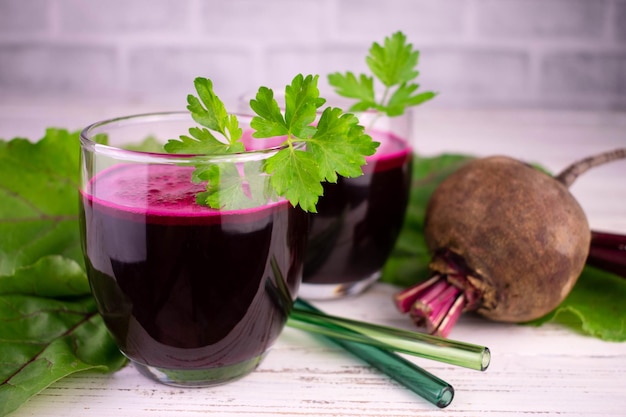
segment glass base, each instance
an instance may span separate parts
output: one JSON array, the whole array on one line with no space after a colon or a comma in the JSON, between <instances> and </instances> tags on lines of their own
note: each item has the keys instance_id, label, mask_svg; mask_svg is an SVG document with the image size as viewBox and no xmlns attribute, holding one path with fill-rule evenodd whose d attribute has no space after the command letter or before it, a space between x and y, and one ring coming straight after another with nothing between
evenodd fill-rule
<instances>
[{"instance_id":1,"label":"glass base","mask_svg":"<svg viewBox=\"0 0 626 417\"><path fill-rule=\"evenodd\" d=\"M171 369L149 366L131 360L132 363L139 372L150 379L170 386L192 388L201 388L219 385L227 383L243 377L255 370L262 361L266 354L265 353L249 360L236 364L217 368L199 369Z\"/></svg>"},{"instance_id":2,"label":"glass base","mask_svg":"<svg viewBox=\"0 0 626 417\"><path fill-rule=\"evenodd\" d=\"M317 284L303 282L300 286L298 293L298 296L306 300L328 300L357 295L365 291L377 281L378 281L382 273L376 272L361 280L345 283Z\"/></svg>"}]
</instances>

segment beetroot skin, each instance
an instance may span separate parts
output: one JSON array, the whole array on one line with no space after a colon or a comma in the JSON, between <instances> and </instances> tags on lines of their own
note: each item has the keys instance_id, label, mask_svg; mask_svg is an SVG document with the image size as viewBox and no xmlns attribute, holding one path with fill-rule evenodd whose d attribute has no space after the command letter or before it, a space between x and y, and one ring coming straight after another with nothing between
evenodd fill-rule
<instances>
[{"instance_id":1,"label":"beetroot skin","mask_svg":"<svg viewBox=\"0 0 626 417\"><path fill-rule=\"evenodd\" d=\"M556 308L570 292L584 267L589 251L591 233L585 213L568 189L576 177L590 168L609 161L626 157L626 148L588 158L571 165L557 177L553 177L527 164L506 156L496 156L474 160L466 164L441 183L430 198L426 211L424 236L432 257L430 265L433 275L431 279L398 293L394 299L400 311L410 314L418 326L425 326L430 333L446 336L463 311L474 311L491 320L506 322L523 322L539 318Z\"/></svg>"}]
</instances>

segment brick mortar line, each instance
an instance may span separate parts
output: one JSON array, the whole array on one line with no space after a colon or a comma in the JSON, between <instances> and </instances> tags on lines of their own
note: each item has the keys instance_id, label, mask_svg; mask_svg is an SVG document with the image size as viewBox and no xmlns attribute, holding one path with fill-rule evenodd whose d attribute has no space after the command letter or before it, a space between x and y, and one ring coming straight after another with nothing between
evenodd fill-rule
<instances>
[{"instance_id":1,"label":"brick mortar line","mask_svg":"<svg viewBox=\"0 0 626 417\"><path fill-rule=\"evenodd\" d=\"M148 33L128 35L69 34L52 37L46 33L34 33L28 34L14 33L12 34L0 34L0 44L59 46L97 46L110 45L129 48L151 46L178 47L203 47L219 49L240 48L246 50L254 48L277 49L310 49L325 50L329 48L362 49L365 54L369 48L371 41L363 42L337 42L332 40L314 41L305 44L301 41L281 40L272 40L265 42L261 42L245 38L232 38L227 41L219 40L212 40L210 36L199 38L195 36L178 35L172 36L163 35L157 36ZM430 48L475 48L479 49L502 48L508 48L522 50L584 50L591 49L601 52L626 52L626 43L610 42L599 40L554 39L530 38L508 38L500 39L486 38L458 39L422 38L411 41L417 49Z\"/></svg>"}]
</instances>

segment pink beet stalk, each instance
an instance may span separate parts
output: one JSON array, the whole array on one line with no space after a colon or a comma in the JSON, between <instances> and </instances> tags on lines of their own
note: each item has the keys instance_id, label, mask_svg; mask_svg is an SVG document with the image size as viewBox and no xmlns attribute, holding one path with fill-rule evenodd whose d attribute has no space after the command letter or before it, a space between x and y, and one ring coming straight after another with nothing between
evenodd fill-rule
<instances>
[{"instance_id":1,"label":"pink beet stalk","mask_svg":"<svg viewBox=\"0 0 626 417\"><path fill-rule=\"evenodd\" d=\"M401 312L409 314L417 326L426 328L427 332L443 337L447 337L467 304L467 300L462 290L458 287L449 282L446 275L436 275L429 279L412 287L406 288L395 296L396 305Z\"/></svg>"},{"instance_id":2,"label":"pink beet stalk","mask_svg":"<svg viewBox=\"0 0 626 417\"><path fill-rule=\"evenodd\" d=\"M409 314L414 318L422 316L424 320L426 329L429 333L441 335L440 326L448 314L448 313L460 292L459 289L451 285L446 285L447 283L443 280L441 280L445 286L443 291L434 299L429 302L427 310L422 309L419 303L414 304L414 307Z\"/></svg>"},{"instance_id":3,"label":"pink beet stalk","mask_svg":"<svg viewBox=\"0 0 626 417\"><path fill-rule=\"evenodd\" d=\"M436 334L442 337L447 337L461 315L467 305L467 301L465 295L461 292L454 301L452 305L435 330L430 333Z\"/></svg>"},{"instance_id":4,"label":"pink beet stalk","mask_svg":"<svg viewBox=\"0 0 626 417\"><path fill-rule=\"evenodd\" d=\"M407 313L411 310L411 305L417 300L425 289L437 281L440 277L438 274L429 279L416 285L410 287L402 291L395 295L394 299L397 307L402 313Z\"/></svg>"}]
</instances>

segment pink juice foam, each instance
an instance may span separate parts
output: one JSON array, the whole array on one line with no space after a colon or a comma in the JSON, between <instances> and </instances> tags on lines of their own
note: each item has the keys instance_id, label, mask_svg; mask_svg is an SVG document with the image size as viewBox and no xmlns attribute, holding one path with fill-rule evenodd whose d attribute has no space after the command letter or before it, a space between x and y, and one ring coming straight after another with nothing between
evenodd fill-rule
<instances>
[{"instance_id":1,"label":"pink juice foam","mask_svg":"<svg viewBox=\"0 0 626 417\"><path fill-rule=\"evenodd\" d=\"M406 140L392 133L375 130L370 130L369 133L373 140L380 143L374 155L366 157L366 161L369 167L364 167L364 173L368 173L387 170L399 167L405 164L412 154L412 149Z\"/></svg>"},{"instance_id":2,"label":"pink juice foam","mask_svg":"<svg viewBox=\"0 0 626 417\"><path fill-rule=\"evenodd\" d=\"M153 223L184 224L248 221L267 214L267 209L276 205L284 205L285 202L274 203L258 208L230 211L215 210L196 203L196 194L205 190L205 183L196 184L192 182L193 167L151 164L120 164L109 168L100 173L91 180L83 194L86 198L111 214ZM363 170L365 175L400 167L411 157L411 149L405 140L391 133L379 131L369 131L374 140L380 143L375 155L367 157ZM243 142L248 150L280 146L285 138L253 139L249 131L244 133Z\"/></svg>"},{"instance_id":3,"label":"pink juice foam","mask_svg":"<svg viewBox=\"0 0 626 417\"><path fill-rule=\"evenodd\" d=\"M219 222L233 222L254 220L258 216L267 215L267 209L279 205L284 205L284 202L274 203L252 209L223 211L209 208L196 202L196 194L205 190L205 183L196 184L192 182L193 167L162 165L119 164L100 173L92 179L83 195L102 210L108 211L112 215L154 223L177 224L209 224Z\"/></svg>"}]
</instances>

